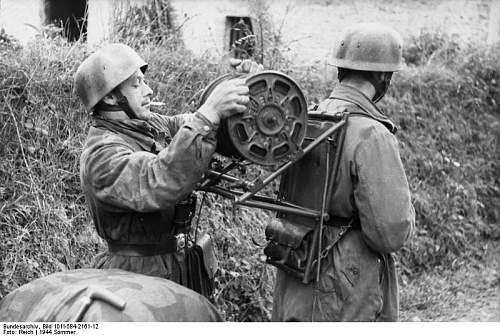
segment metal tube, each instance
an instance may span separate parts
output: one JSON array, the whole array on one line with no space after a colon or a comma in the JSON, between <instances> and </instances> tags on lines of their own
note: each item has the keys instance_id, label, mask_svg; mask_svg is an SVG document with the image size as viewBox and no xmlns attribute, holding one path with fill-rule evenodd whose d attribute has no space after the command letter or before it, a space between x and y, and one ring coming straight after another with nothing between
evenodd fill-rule
<instances>
[{"instance_id":1,"label":"metal tube","mask_svg":"<svg viewBox=\"0 0 500 336\"><path fill-rule=\"evenodd\" d=\"M240 183L244 184L245 187L250 190L254 187L253 183L244 180L228 174L215 171L216 170L208 170L206 173L210 178L205 179L201 184L201 188L210 185L215 179L215 181L222 180L233 183Z\"/></svg>"},{"instance_id":2,"label":"metal tube","mask_svg":"<svg viewBox=\"0 0 500 336\"><path fill-rule=\"evenodd\" d=\"M321 215L320 211L304 208L298 207L293 205L289 205L285 203L280 203L280 201L276 200L272 203L267 203L268 201L260 200L248 200L238 204L245 206L253 207L258 208L275 211L279 211L285 213L293 214L316 219L320 219ZM234 199L237 195L233 192L217 187L205 187L201 189L201 190L218 194L222 196L230 199ZM329 216L328 214L324 214L324 220L328 220Z\"/></svg>"},{"instance_id":3,"label":"metal tube","mask_svg":"<svg viewBox=\"0 0 500 336\"><path fill-rule=\"evenodd\" d=\"M322 199L322 204L321 213L324 214L326 211L326 207L329 207L330 204L327 204L327 199L330 200L328 193L329 189L329 178L335 178L335 176L330 176L330 150L328 146L326 146L326 167L324 191ZM323 216L320 218L320 222L318 228L319 233L318 236L317 265L316 263L316 282L318 283L320 278L321 264L322 241L323 237L322 238L324 222L324 218Z\"/></svg>"},{"instance_id":4,"label":"metal tube","mask_svg":"<svg viewBox=\"0 0 500 336\"><path fill-rule=\"evenodd\" d=\"M307 211L311 209L300 206L296 204L274 198L266 196L260 195L253 195L252 198L253 200L265 202L279 205L293 208L300 209ZM212 192L228 198L234 199L239 196L243 195L243 192L234 190L230 190L224 189L220 187L215 186L205 187L200 186L197 190Z\"/></svg>"},{"instance_id":5,"label":"metal tube","mask_svg":"<svg viewBox=\"0 0 500 336\"><path fill-rule=\"evenodd\" d=\"M299 215L306 217L315 218L319 218L321 215L319 211L311 210L308 211L284 206L257 201L249 200L238 204L247 206L260 208L268 210L280 211L281 212Z\"/></svg>"},{"instance_id":6,"label":"metal tube","mask_svg":"<svg viewBox=\"0 0 500 336\"><path fill-rule=\"evenodd\" d=\"M221 174L221 173L214 170L208 170L206 174L212 177L219 178L226 181L234 183L237 182L242 182L242 179L229 175L225 173Z\"/></svg>"},{"instance_id":7,"label":"metal tube","mask_svg":"<svg viewBox=\"0 0 500 336\"><path fill-rule=\"evenodd\" d=\"M310 274L312 270L312 265L314 258L315 253L317 257L316 268L316 282L320 281L319 280L320 274L320 259L322 243L322 234L324 219L321 215L319 225L315 227L313 240L309 251L308 258L306 264L302 281L305 284L309 283ZM330 160L329 156L330 150L328 146L326 146L326 157L325 174L325 178L322 196L321 213L324 214L326 209L327 204L326 204L328 196L327 195L329 184Z\"/></svg>"},{"instance_id":8,"label":"metal tube","mask_svg":"<svg viewBox=\"0 0 500 336\"><path fill-rule=\"evenodd\" d=\"M306 263L303 276L302 283L305 284L309 283L309 279L311 271L313 259L314 259L315 250L318 248L319 236L319 231L317 227L313 232L313 239L310 246L308 253L308 257Z\"/></svg>"}]
</instances>

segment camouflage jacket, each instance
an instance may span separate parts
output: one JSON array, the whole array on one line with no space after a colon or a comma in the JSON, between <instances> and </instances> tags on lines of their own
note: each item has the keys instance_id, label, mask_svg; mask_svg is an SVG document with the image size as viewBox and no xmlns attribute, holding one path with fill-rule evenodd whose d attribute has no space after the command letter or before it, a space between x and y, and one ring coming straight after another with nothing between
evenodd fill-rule
<instances>
[{"instance_id":1,"label":"camouflage jacket","mask_svg":"<svg viewBox=\"0 0 500 336\"><path fill-rule=\"evenodd\" d=\"M98 234L110 244L163 244L176 233L172 223L175 204L186 197L193 189L208 166L211 157L215 149L215 128L197 114L186 114L170 117L154 114L149 121L135 120L116 121L94 118L80 158L80 171L81 185ZM106 252L96 257L93 267L101 268L118 268L143 274L164 277L181 283L185 281L185 271L181 254L170 253L148 256L125 256Z\"/></svg>"},{"instance_id":2,"label":"camouflage jacket","mask_svg":"<svg viewBox=\"0 0 500 336\"><path fill-rule=\"evenodd\" d=\"M415 216L411 201L409 187L399 153L394 124L378 110L376 106L358 90L344 85L338 85L333 91L331 97L320 104L318 110L325 113L350 112L336 184L329 207L331 215L342 217L359 217L360 228L348 231L333 248L322 264L320 282L313 285L306 285L278 270L274 296L273 319L280 321L292 320L311 321L395 321L398 316L398 287L394 262L390 253L399 250L408 238L414 226ZM328 242L333 241L341 229L328 226L324 232ZM357 101L366 108L362 109L351 101Z\"/></svg>"},{"instance_id":3,"label":"camouflage jacket","mask_svg":"<svg viewBox=\"0 0 500 336\"><path fill-rule=\"evenodd\" d=\"M0 321L9 322L73 322L77 321L90 322L176 322L189 321L193 322L204 321L221 321L221 317L213 305L204 297L192 291L169 280L137 274L120 270L81 269L56 273L33 281L20 287L5 297L0 303Z\"/></svg>"}]
</instances>

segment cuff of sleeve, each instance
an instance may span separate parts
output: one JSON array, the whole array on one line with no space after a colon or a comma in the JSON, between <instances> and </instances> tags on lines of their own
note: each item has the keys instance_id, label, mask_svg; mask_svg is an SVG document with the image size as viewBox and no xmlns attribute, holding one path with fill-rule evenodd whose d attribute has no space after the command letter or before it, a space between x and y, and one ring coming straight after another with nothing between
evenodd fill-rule
<instances>
[{"instance_id":1,"label":"cuff of sleeve","mask_svg":"<svg viewBox=\"0 0 500 336\"><path fill-rule=\"evenodd\" d=\"M215 131L218 129L219 125L219 124L212 123L210 120L200 113L196 111L195 116L196 117L202 120L204 124L204 126L208 126L210 129L211 130ZM204 127L203 127L204 129L206 128Z\"/></svg>"},{"instance_id":2,"label":"cuff of sleeve","mask_svg":"<svg viewBox=\"0 0 500 336\"><path fill-rule=\"evenodd\" d=\"M214 134L217 130L219 125L215 124L214 124L207 119L207 118L200 114L197 111L191 121L184 125L190 128L194 131L204 136L205 136L213 132Z\"/></svg>"}]
</instances>

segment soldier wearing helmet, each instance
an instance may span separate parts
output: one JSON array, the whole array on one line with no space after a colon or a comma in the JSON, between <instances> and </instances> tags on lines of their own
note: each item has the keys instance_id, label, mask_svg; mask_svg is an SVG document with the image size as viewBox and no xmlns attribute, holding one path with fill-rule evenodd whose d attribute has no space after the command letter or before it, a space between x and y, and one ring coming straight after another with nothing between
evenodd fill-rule
<instances>
[{"instance_id":1,"label":"soldier wearing helmet","mask_svg":"<svg viewBox=\"0 0 500 336\"><path fill-rule=\"evenodd\" d=\"M207 168L216 145L215 135L220 119L244 111L249 100L248 89L243 79L230 80L216 88L195 114L180 114L170 117L154 113L150 109L152 91L143 78L148 64L131 48L122 44L109 44L91 55L80 65L75 76L75 91L92 117L92 123L80 159L80 173L81 183L97 232L108 244L108 250L97 256L93 266L102 269L116 268L143 274L170 279L183 285L187 283L190 270L187 269L181 236L188 228L175 221L179 202L184 201L193 190Z\"/></svg>"},{"instance_id":2,"label":"soldier wearing helmet","mask_svg":"<svg viewBox=\"0 0 500 336\"><path fill-rule=\"evenodd\" d=\"M399 153L397 140L394 135L396 127L375 104L384 96L389 86L392 74L402 68L402 39L396 31L382 24L356 24L347 29L335 47L334 65L338 68L338 82L329 97L318 106L318 112L331 115L341 113L348 115L345 137L330 203L326 205L330 216L323 233L325 258L321 262L319 280L306 284L281 270L277 271L273 308L273 321L395 321L398 317L398 286L394 262L391 253L400 249L409 237L414 225L415 216L410 197L409 187ZM314 186L307 186L308 190L314 190Z\"/></svg>"}]
</instances>

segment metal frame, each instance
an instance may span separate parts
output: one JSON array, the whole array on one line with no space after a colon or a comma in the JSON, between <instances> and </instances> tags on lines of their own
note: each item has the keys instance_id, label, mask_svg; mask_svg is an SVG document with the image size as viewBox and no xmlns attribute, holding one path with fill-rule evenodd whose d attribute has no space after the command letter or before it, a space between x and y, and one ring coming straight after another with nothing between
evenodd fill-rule
<instances>
[{"instance_id":1,"label":"metal frame","mask_svg":"<svg viewBox=\"0 0 500 336\"><path fill-rule=\"evenodd\" d=\"M326 119L333 119L336 123L311 142L308 146L296 153L292 160L283 164L276 170L263 179L258 178L251 182L230 175L226 173L227 168L232 168L232 163L221 172L211 170L207 171L207 177L196 189L217 194L232 200L235 204L298 215L314 219L318 221L313 233L313 238L310 247L304 271L290 269L289 271L297 276L302 277L302 283L307 284L311 281L311 274L313 270L313 265L316 264L315 281L319 282L322 254L322 233L325 221L329 221L328 207L338 171L340 154L342 149L345 135L345 125L349 114L330 116L320 115ZM261 190L268 184L282 174L294 164L323 142L331 140L330 136L342 129L338 137L338 143L335 150L335 159L332 167L329 166L329 151L327 151L327 161L325 179L325 184L322 197L322 203L320 211L303 207L283 200L257 194ZM216 185L220 180L230 182L248 191L243 192L221 188ZM280 266L286 268L285 264Z\"/></svg>"},{"instance_id":2,"label":"metal frame","mask_svg":"<svg viewBox=\"0 0 500 336\"><path fill-rule=\"evenodd\" d=\"M345 118L324 132L306 147L298 152L292 160L281 165L278 169L262 179L260 177L251 182L239 178L225 173L221 173L214 170L208 170L206 177L197 188L197 190L211 192L232 200L235 204L264 209L299 215L320 220L322 216L324 221L328 221L329 217L328 213L302 207L298 205L288 202L270 197L256 194L260 191L267 185L281 175L295 163L323 142L327 140L347 122ZM249 191L243 192L221 188L215 185L221 180L237 184L242 188Z\"/></svg>"}]
</instances>

